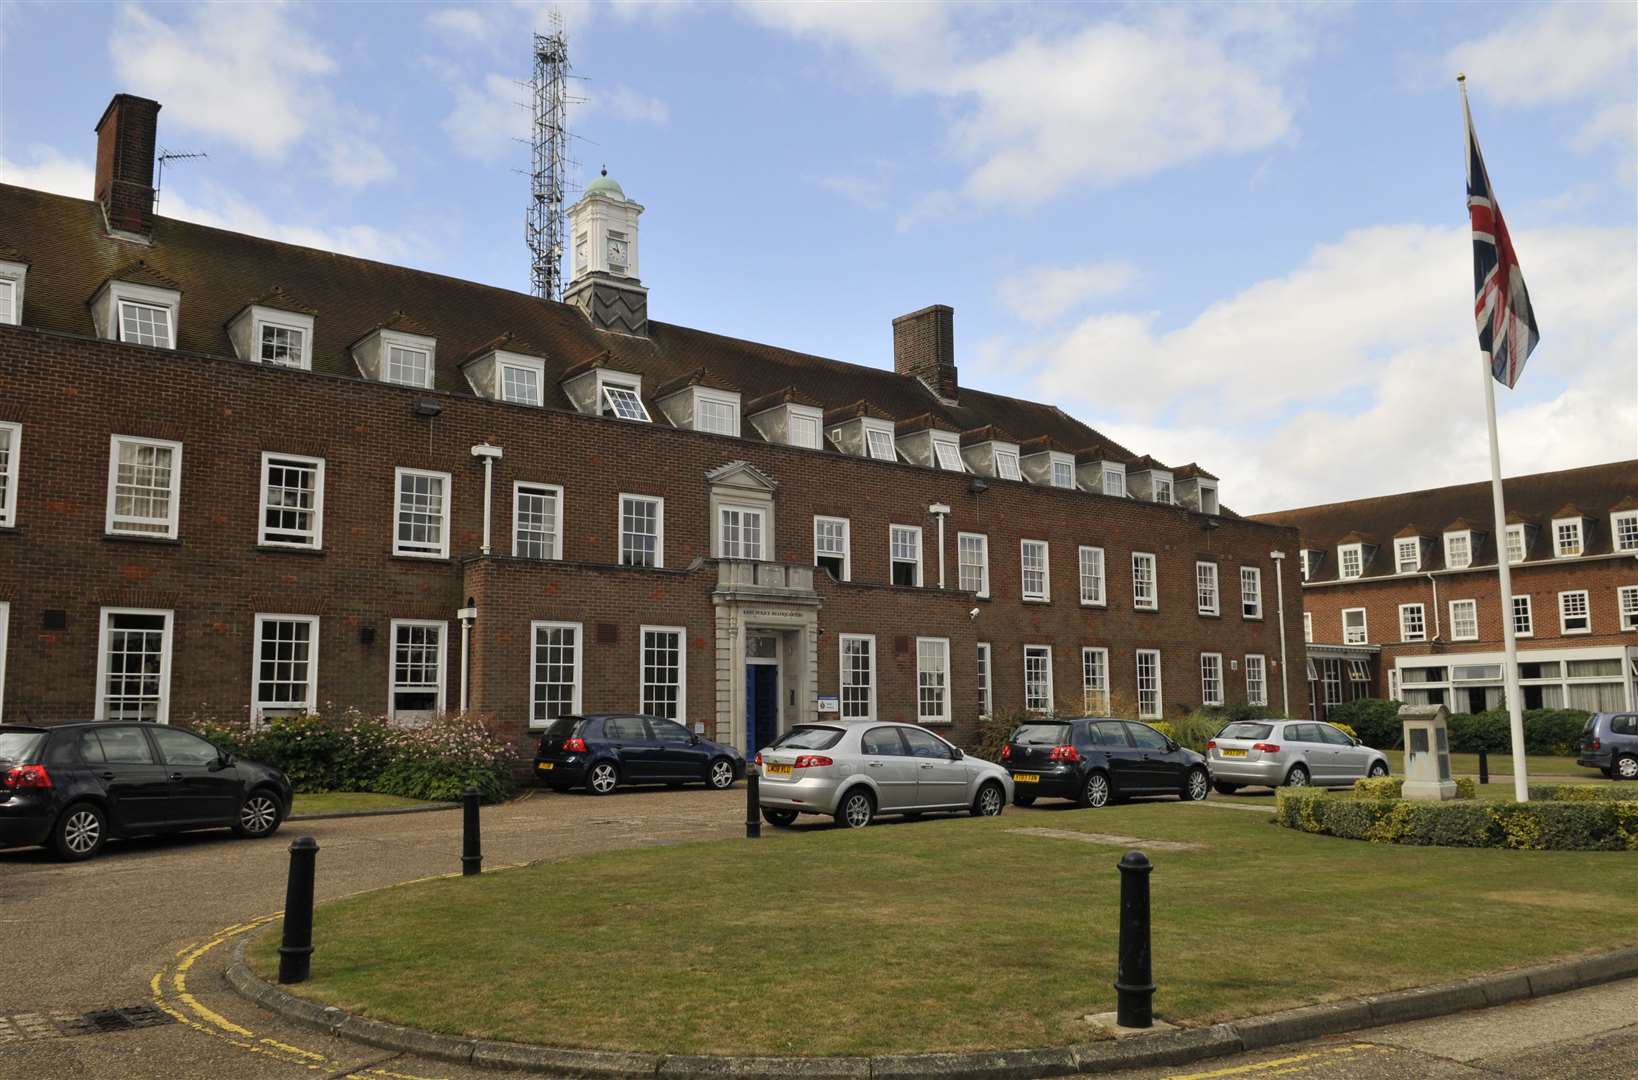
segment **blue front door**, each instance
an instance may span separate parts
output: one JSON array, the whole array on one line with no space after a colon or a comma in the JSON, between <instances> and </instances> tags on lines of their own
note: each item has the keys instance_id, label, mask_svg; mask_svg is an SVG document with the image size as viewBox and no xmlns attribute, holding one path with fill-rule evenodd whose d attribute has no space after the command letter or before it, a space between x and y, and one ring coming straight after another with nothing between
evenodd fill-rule
<instances>
[{"instance_id":1,"label":"blue front door","mask_svg":"<svg viewBox=\"0 0 1638 1080\"><path fill-rule=\"evenodd\" d=\"M759 750L773 741L778 734L778 667L770 664L749 664L747 668L747 743L745 750L746 758L752 758Z\"/></svg>"}]
</instances>

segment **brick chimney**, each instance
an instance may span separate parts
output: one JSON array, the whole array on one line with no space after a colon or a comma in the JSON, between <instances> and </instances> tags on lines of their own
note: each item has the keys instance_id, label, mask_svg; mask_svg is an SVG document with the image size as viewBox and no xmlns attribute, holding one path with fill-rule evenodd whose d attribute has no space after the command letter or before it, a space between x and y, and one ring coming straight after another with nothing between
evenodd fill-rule
<instances>
[{"instance_id":1,"label":"brick chimney","mask_svg":"<svg viewBox=\"0 0 1638 1080\"><path fill-rule=\"evenodd\" d=\"M115 94L96 127L98 141L94 196L101 206L110 231L147 237L152 233L154 193L153 189L158 102L126 94Z\"/></svg>"},{"instance_id":2,"label":"brick chimney","mask_svg":"<svg viewBox=\"0 0 1638 1080\"><path fill-rule=\"evenodd\" d=\"M893 319L895 369L898 374L916 377L942 398L956 399L959 389L956 365L954 359L953 308L943 305L933 305Z\"/></svg>"}]
</instances>

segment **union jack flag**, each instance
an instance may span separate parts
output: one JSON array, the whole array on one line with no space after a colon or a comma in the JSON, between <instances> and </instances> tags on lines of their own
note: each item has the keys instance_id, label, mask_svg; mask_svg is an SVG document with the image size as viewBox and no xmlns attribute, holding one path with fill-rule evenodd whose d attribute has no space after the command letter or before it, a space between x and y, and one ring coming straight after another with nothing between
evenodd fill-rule
<instances>
[{"instance_id":1,"label":"union jack flag","mask_svg":"<svg viewBox=\"0 0 1638 1080\"><path fill-rule=\"evenodd\" d=\"M1464 110L1468 142L1467 191L1473 242L1475 290L1475 314L1481 350L1490 356L1493 378L1512 389L1540 337L1529 296L1513 244L1490 182L1464 95Z\"/></svg>"}]
</instances>

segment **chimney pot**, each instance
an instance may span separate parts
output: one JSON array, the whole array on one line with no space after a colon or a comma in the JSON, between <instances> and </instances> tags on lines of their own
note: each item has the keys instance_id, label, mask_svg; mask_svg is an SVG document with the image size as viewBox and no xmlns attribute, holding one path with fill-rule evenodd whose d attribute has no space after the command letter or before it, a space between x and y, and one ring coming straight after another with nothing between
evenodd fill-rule
<instances>
[{"instance_id":1,"label":"chimney pot","mask_svg":"<svg viewBox=\"0 0 1638 1080\"><path fill-rule=\"evenodd\" d=\"M917 378L941 398L956 399L959 391L957 368L954 360L953 309L945 305L933 305L893 319L895 371L899 374Z\"/></svg>"},{"instance_id":2,"label":"chimney pot","mask_svg":"<svg viewBox=\"0 0 1638 1080\"><path fill-rule=\"evenodd\" d=\"M153 182L159 102L127 94L115 94L96 127L98 142L93 198L101 205L109 230L147 237L152 233L154 194Z\"/></svg>"}]
</instances>

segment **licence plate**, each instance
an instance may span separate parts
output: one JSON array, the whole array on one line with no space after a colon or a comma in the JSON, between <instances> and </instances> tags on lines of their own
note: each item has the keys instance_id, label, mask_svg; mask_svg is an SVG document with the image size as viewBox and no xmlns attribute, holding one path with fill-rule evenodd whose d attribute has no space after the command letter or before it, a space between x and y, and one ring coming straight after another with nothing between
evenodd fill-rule
<instances>
[{"instance_id":1,"label":"licence plate","mask_svg":"<svg viewBox=\"0 0 1638 1080\"><path fill-rule=\"evenodd\" d=\"M537 769L541 771L551 771L554 767L553 763L549 762L537 762Z\"/></svg>"},{"instance_id":2,"label":"licence plate","mask_svg":"<svg viewBox=\"0 0 1638 1080\"><path fill-rule=\"evenodd\" d=\"M1040 776L1036 774L1022 773L1016 773L1013 777L1015 783L1024 783L1028 784L1040 782Z\"/></svg>"},{"instance_id":3,"label":"licence plate","mask_svg":"<svg viewBox=\"0 0 1638 1080\"><path fill-rule=\"evenodd\" d=\"M1242 758L1247 757L1248 751L1244 749L1222 749L1220 752L1222 757L1229 758Z\"/></svg>"},{"instance_id":4,"label":"licence plate","mask_svg":"<svg viewBox=\"0 0 1638 1080\"><path fill-rule=\"evenodd\" d=\"M766 768L766 771L769 776L776 776L787 777L792 775L793 769L792 764L769 763Z\"/></svg>"}]
</instances>

